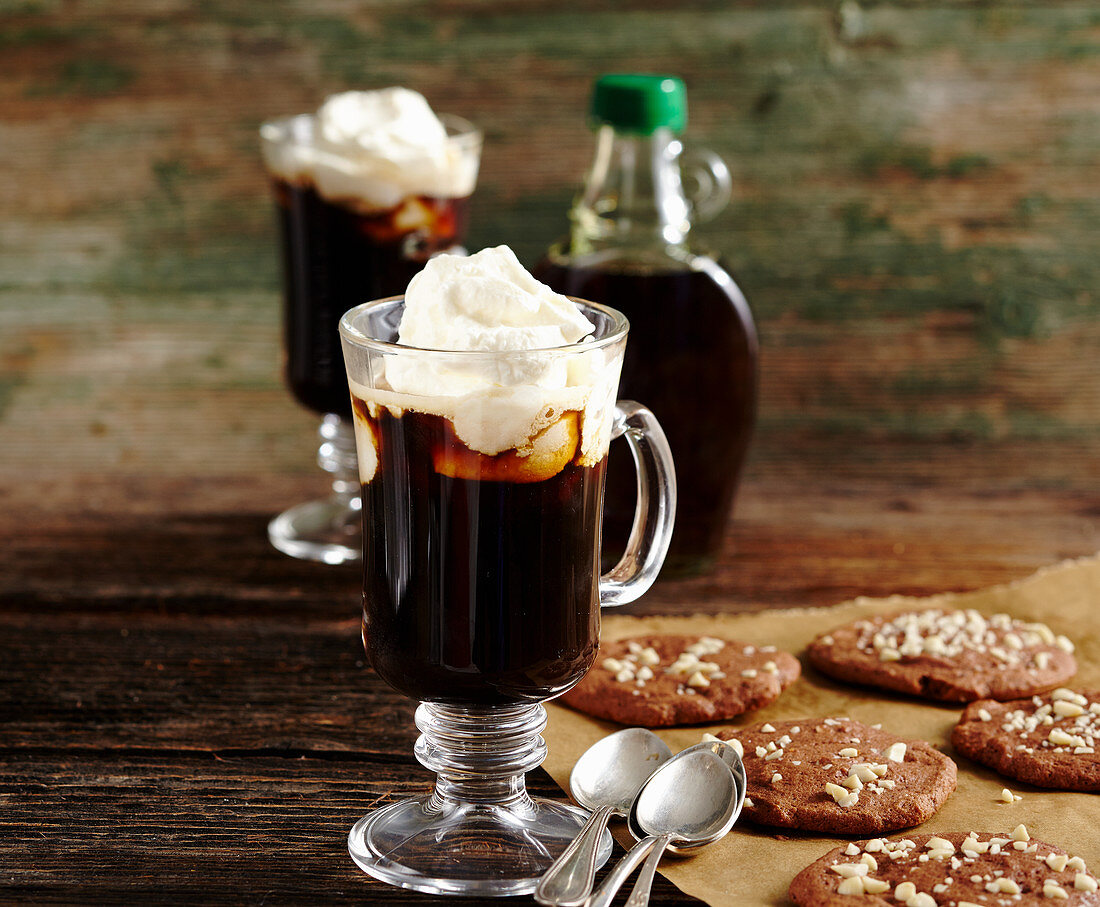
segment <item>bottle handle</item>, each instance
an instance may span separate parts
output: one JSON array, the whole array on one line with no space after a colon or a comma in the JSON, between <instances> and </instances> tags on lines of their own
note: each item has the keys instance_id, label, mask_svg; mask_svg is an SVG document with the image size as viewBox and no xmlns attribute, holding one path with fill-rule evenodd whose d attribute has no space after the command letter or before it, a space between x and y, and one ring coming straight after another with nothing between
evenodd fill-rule
<instances>
[{"instance_id":1,"label":"bottle handle","mask_svg":"<svg viewBox=\"0 0 1100 907\"><path fill-rule=\"evenodd\" d=\"M681 171L687 197L689 201L693 220L710 221L728 205L732 191L732 178L728 167L723 158L713 151L701 148L688 148L680 156Z\"/></svg>"},{"instance_id":2,"label":"bottle handle","mask_svg":"<svg viewBox=\"0 0 1100 907\"><path fill-rule=\"evenodd\" d=\"M635 601L651 587L661 569L672 535L676 509L676 479L671 451L662 428L652 412L636 402L623 400L615 404L612 438L623 436L630 447L638 478L638 494L634 520L624 555L617 565L600 578L599 591L601 606L616 606Z\"/></svg>"}]
</instances>

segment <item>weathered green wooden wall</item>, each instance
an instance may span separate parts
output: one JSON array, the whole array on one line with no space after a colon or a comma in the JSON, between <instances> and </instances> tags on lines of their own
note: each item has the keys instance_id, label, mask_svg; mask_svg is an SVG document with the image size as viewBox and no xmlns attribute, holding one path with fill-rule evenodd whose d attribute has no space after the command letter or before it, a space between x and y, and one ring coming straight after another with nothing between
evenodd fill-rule
<instances>
[{"instance_id":1,"label":"weathered green wooden wall","mask_svg":"<svg viewBox=\"0 0 1100 907\"><path fill-rule=\"evenodd\" d=\"M591 77L607 70L665 70L685 77L692 105L688 140L720 151L734 168L737 198L727 212L698 232L732 264L758 315L763 341L762 421L753 470L924 476L949 467L977 482L989 457L1017 464L1021 482L1100 488L1100 7L1093 3L844 3L476 2L81 2L0 0L0 469L9 474L87 471L184 474L201 455L206 472L247 472L259 456L284 469L310 471L312 417L296 408L280 384L277 269L270 206L258 156L256 128L267 117L311 109L332 90L400 83L422 90L438 109L463 114L486 129L487 143L473 217L471 246L508 242L529 262L565 228L565 210L591 151L584 116Z\"/></svg>"}]
</instances>

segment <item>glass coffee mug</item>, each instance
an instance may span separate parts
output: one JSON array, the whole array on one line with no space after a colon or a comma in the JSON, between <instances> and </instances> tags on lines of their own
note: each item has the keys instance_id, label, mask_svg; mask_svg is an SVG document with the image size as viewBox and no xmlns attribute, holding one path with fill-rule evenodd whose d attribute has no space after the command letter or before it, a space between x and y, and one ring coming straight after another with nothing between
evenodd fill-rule
<instances>
[{"instance_id":1,"label":"glass coffee mug","mask_svg":"<svg viewBox=\"0 0 1100 907\"><path fill-rule=\"evenodd\" d=\"M672 459L663 432L650 412L636 403L614 400L629 326L623 314L602 306L576 302L596 328L592 339L567 346L523 352L449 352L418 349L395 343L404 303L397 297L360 305L344 315L340 329L352 400L363 500L364 552L363 639L370 662L381 678L401 693L418 700L416 758L438 776L431 795L378 808L356 823L349 836L349 852L362 870L388 883L432 893L506 895L533 892L539 878L581 829L587 814L570 806L528 796L523 775L545 759L543 702L576 685L593 664L599 643L600 606L624 604L640 597L657 577L672 534L676 493ZM638 470L639 498L633 530L622 561L604 577L599 576L602 501L608 444L620 434L629 443ZM508 379L485 383L486 376L530 378L528 387L515 388ZM612 842L605 831L600 861L606 860Z\"/></svg>"},{"instance_id":2,"label":"glass coffee mug","mask_svg":"<svg viewBox=\"0 0 1100 907\"><path fill-rule=\"evenodd\" d=\"M401 292L435 253L460 251L464 241L469 204L480 161L482 134L470 122L444 114L462 195L445 197L408 193L395 205L380 208L373 196L382 178L371 168L362 173L356 151L325 145L312 113L266 122L261 129L262 148L275 199L283 270L283 327L285 380L297 401L321 417L317 464L333 477L329 495L295 505L272 519L267 531L273 546L294 557L336 564L360 558L360 501L350 409L341 358L338 325L343 312L363 301Z\"/></svg>"}]
</instances>

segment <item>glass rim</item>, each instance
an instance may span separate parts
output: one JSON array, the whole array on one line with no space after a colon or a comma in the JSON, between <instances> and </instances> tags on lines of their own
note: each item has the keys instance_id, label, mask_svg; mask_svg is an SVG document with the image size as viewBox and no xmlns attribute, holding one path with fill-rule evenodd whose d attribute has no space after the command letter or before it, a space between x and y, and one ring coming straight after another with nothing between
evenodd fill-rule
<instances>
[{"instance_id":1,"label":"glass rim","mask_svg":"<svg viewBox=\"0 0 1100 907\"><path fill-rule=\"evenodd\" d=\"M625 338L629 330L629 322L625 315L612 307L570 296L566 297L576 305L596 311L611 319L612 325L607 335L596 339L549 347L509 350L452 350L418 347L371 337L352 324L352 320L370 311L400 302L404 303L405 293L360 304L345 312L339 323L339 331L342 338L362 349L369 349L385 353L422 354L470 359L482 358L505 359L512 357L525 357L533 354L574 355L604 348Z\"/></svg>"},{"instance_id":2,"label":"glass rim","mask_svg":"<svg viewBox=\"0 0 1100 907\"><path fill-rule=\"evenodd\" d=\"M313 111L276 117L265 121L259 127L260 136L264 141L274 143L290 143L318 147L311 135L309 142L299 138L292 127L294 123L308 121L312 124L317 116ZM448 141L462 148L480 146L484 140L484 134L481 129L465 118L454 114L444 113L437 116L448 130ZM332 151L328 147L321 150Z\"/></svg>"}]
</instances>

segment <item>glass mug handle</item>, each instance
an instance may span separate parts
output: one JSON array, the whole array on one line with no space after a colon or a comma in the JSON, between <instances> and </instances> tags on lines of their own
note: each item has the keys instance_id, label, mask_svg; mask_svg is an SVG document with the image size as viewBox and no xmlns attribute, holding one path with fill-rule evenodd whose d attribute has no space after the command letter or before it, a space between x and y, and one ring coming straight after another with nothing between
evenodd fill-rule
<instances>
[{"instance_id":1,"label":"glass mug handle","mask_svg":"<svg viewBox=\"0 0 1100 907\"><path fill-rule=\"evenodd\" d=\"M688 148L680 156L682 178L686 184L685 190L691 205L692 217L699 221L711 220L726 207L730 200L733 186L730 171L723 158L716 153L703 148Z\"/></svg>"},{"instance_id":2,"label":"glass mug handle","mask_svg":"<svg viewBox=\"0 0 1100 907\"><path fill-rule=\"evenodd\" d=\"M617 565L599 579L599 593L601 606L616 606L635 601L651 587L661 569L672 535L676 509L676 479L671 451L662 428L651 411L634 401L620 400L615 405L612 438L624 437L629 445L638 475L638 496L634 521L624 555Z\"/></svg>"}]
</instances>

